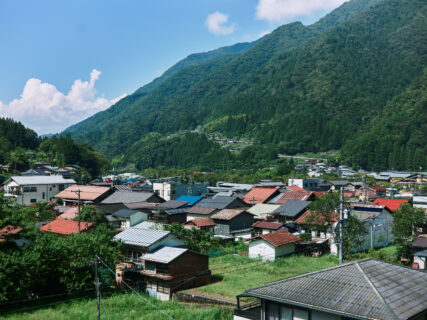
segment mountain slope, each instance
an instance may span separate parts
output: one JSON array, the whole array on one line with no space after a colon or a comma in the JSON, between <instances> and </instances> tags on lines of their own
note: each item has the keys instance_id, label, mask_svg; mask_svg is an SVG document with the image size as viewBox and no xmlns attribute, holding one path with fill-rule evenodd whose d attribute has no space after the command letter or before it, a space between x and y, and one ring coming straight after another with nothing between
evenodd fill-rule
<instances>
[{"instance_id":1,"label":"mountain slope","mask_svg":"<svg viewBox=\"0 0 427 320\"><path fill-rule=\"evenodd\" d=\"M202 125L212 131L218 131L230 136L245 136L261 144L274 146L277 152L321 151L341 148L350 138L375 126L370 120L381 115L383 109L392 98L402 93L421 73L426 64L425 14L427 5L422 0L400 1L395 0L381 1L354 0L345 4L312 26L306 27L299 23L282 26L241 54L225 56L182 69L164 81L145 95L135 94L125 98L109 109L81 125L73 135L77 138L94 144L96 148L111 157L118 156L150 132L158 132L163 135Z\"/></svg>"}]
</instances>

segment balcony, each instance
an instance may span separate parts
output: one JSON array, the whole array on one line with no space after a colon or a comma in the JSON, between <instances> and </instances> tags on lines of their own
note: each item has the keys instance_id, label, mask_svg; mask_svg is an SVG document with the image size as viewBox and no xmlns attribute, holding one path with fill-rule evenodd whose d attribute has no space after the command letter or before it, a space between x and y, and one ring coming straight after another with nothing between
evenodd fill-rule
<instances>
[{"instance_id":1,"label":"balcony","mask_svg":"<svg viewBox=\"0 0 427 320\"><path fill-rule=\"evenodd\" d=\"M238 305L238 306L234 311L234 319L238 319L240 320L244 319L251 320L261 320L261 302L258 300L242 305L241 304L239 300Z\"/></svg>"}]
</instances>

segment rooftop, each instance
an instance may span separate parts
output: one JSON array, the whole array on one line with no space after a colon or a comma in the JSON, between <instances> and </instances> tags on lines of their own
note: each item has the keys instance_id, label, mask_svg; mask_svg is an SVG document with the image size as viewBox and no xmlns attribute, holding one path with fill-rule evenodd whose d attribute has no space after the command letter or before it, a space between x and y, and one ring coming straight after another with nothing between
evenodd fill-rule
<instances>
[{"instance_id":1,"label":"rooftop","mask_svg":"<svg viewBox=\"0 0 427 320\"><path fill-rule=\"evenodd\" d=\"M215 214L211 217L212 219L225 220L230 220L242 213L245 210L233 209L223 209Z\"/></svg>"},{"instance_id":2,"label":"rooftop","mask_svg":"<svg viewBox=\"0 0 427 320\"><path fill-rule=\"evenodd\" d=\"M408 203L409 201L410 200L392 199L386 199L378 198L372 203L375 205L381 205L386 206L389 210L394 211L400 208L400 206L404 203Z\"/></svg>"},{"instance_id":3,"label":"rooftop","mask_svg":"<svg viewBox=\"0 0 427 320\"><path fill-rule=\"evenodd\" d=\"M252 204L263 203L265 202L276 193L279 189L277 188L257 187L254 187L244 196L243 201L248 204Z\"/></svg>"},{"instance_id":4,"label":"rooftop","mask_svg":"<svg viewBox=\"0 0 427 320\"><path fill-rule=\"evenodd\" d=\"M309 201L292 200L288 200L282 205L274 211L275 214L279 214L285 216L291 217L295 217L297 216L308 207L311 202Z\"/></svg>"},{"instance_id":5,"label":"rooftop","mask_svg":"<svg viewBox=\"0 0 427 320\"><path fill-rule=\"evenodd\" d=\"M27 185L42 185L49 184L47 185L56 184L75 184L76 182L75 180L71 179L65 179L61 176L59 175L47 176L43 176L37 175L39 176L13 176L5 182L5 184L9 182L9 180L11 180L15 181L18 185L22 186Z\"/></svg>"},{"instance_id":6,"label":"rooftop","mask_svg":"<svg viewBox=\"0 0 427 320\"><path fill-rule=\"evenodd\" d=\"M280 230L270 233L261 235L254 239L258 239L260 238L266 241L276 247L295 242L300 241L300 237L292 235L291 233L286 230Z\"/></svg>"},{"instance_id":7,"label":"rooftop","mask_svg":"<svg viewBox=\"0 0 427 320\"><path fill-rule=\"evenodd\" d=\"M197 206L193 206L193 207L187 209L187 213L199 214L203 214L208 215L210 214L216 210L218 210L214 208L202 207Z\"/></svg>"},{"instance_id":8,"label":"rooftop","mask_svg":"<svg viewBox=\"0 0 427 320\"><path fill-rule=\"evenodd\" d=\"M78 207L68 207L69 209L65 211L65 212L58 216L59 219L72 220L77 217L78 213Z\"/></svg>"},{"instance_id":9,"label":"rooftop","mask_svg":"<svg viewBox=\"0 0 427 320\"><path fill-rule=\"evenodd\" d=\"M127 203L147 202L154 194L149 192L143 192L121 191L116 191L102 201L101 204L106 204Z\"/></svg>"},{"instance_id":10,"label":"rooftop","mask_svg":"<svg viewBox=\"0 0 427 320\"><path fill-rule=\"evenodd\" d=\"M290 191L288 192L284 192L280 198L276 201L276 204L282 204L288 200L305 200L309 199L312 194L311 192Z\"/></svg>"},{"instance_id":11,"label":"rooftop","mask_svg":"<svg viewBox=\"0 0 427 320\"><path fill-rule=\"evenodd\" d=\"M146 247L148 247L164 238L170 234L170 231L157 230L145 229L132 227L125 230L114 236L113 240L117 241L121 241L125 243L125 244Z\"/></svg>"},{"instance_id":12,"label":"rooftop","mask_svg":"<svg viewBox=\"0 0 427 320\"><path fill-rule=\"evenodd\" d=\"M141 212L137 210L123 209L121 209L113 213L113 216L118 217L129 217L136 213Z\"/></svg>"},{"instance_id":13,"label":"rooftop","mask_svg":"<svg viewBox=\"0 0 427 320\"><path fill-rule=\"evenodd\" d=\"M265 221L259 221L255 223L254 222L253 227L256 228L266 229L275 230L280 229L283 225L282 223Z\"/></svg>"},{"instance_id":14,"label":"rooftop","mask_svg":"<svg viewBox=\"0 0 427 320\"><path fill-rule=\"evenodd\" d=\"M215 196L211 198L207 198L203 199L197 203L197 207L202 207L220 209L224 209L236 200L241 201L238 197L234 195L235 196Z\"/></svg>"},{"instance_id":15,"label":"rooftop","mask_svg":"<svg viewBox=\"0 0 427 320\"><path fill-rule=\"evenodd\" d=\"M185 195L179 197L175 200L180 201L188 202L187 203L188 206L192 206L196 204L199 201L203 199L203 196Z\"/></svg>"},{"instance_id":16,"label":"rooftop","mask_svg":"<svg viewBox=\"0 0 427 320\"><path fill-rule=\"evenodd\" d=\"M206 218L199 218L197 219L193 219L186 222L185 223L186 225L193 224L198 227L203 227L216 226L216 223L211 220L212 219Z\"/></svg>"},{"instance_id":17,"label":"rooftop","mask_svg":"<svg viewBox=\"0 0 427 320\"><path fill-rule=\"evenodd\" d=\"M185 206L189 203L186 201L181 201L173 200L169 200L158 205L155 209L160 209L158 210L165 209L177 209Z\"/></svg>"},{"instance_id":18,"label":"rooftop","mask_svg":"<svg viewBox=\"0 0 427 320\"><path fill-rule=\"evenodd\" d=\"M55 196L56 198L69 199L78 200L78 193L72 191L76 191L80 190L80 200L87 201L92 201L98 198L111 190L109 187L88 186L86 185L74 185L62 191Z\"/></svg>"},{"instance_id":19,"label":"rooftop","mask_svg":"<svg viewBox=\"0 0 427 320\"><path fill-rule=\"evenodd\" d=\"M180 256L187 251L189 250L185 248L183 248L167 247L167 246L160 249L153 253L145 254L142 258L142 259L166 264L171 262Z\"/></svg>"},{"instance_id":20,"label":"rooftop","mask_svg":"<svg viewBox=\"0 0 427 320\"><path fill-rule=\"evenodd\" d=\"M41 231L67 235L74 233L78 233L78 221L60 219L56 219L44 225L40 228ZM80 227L81 231L85 231L86 230L86 226L89 228L93 226L93 223L87 222L80 222Z\"/></svg>"},{"instance_id":21,"label":"rooftop","mask_svg":"<svg viewBox=\"0 0 427 320\"><path fill-rule=\"evenodd\" d=\"M250 296L328 312L345 317L367 319L393 320L410 318L427 309L427 273L373 259L367 259L352 262L331 268L281 280L259 287L247 290L242 296Z\"/></svg>"},{"instance_id":22,"label":"rooftop","mask_svg":"<svg viewBox=\"0 0 427 320\"><path fill-rule=\"evenodd\" d=\"M306 218L310 215L315 213L307 209L307 211L303 213L300 217L295 220L295 223L298 224L306 224ZM319 214L315 216L312 222L312 224L316 224L323 223L325 220L325 216L320 214ZM329 213L330 217L328 220L331 222L337 222L339 219L339 214L334 212L330 212L332 213Z\"/></svg>"}]
</instances>

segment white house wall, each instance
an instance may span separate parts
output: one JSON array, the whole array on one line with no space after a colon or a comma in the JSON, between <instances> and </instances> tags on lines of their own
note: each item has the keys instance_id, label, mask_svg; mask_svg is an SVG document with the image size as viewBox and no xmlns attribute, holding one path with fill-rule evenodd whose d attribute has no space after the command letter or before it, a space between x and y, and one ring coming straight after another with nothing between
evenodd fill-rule
<instances>
[{"instance_id":1,"label":"white house wall","mask_svg":"<svg viewBox=\"0 0 427 320\"><path fill-rule=\"evenodd\" d=\"M249 252L248 254L249 258L262 258L262 260L269 260L274 261L275 257L275 247L267 242L263 240L259 239L261 240L255 240L250 242L249 245Z\"/></svg>"}]
</instances>

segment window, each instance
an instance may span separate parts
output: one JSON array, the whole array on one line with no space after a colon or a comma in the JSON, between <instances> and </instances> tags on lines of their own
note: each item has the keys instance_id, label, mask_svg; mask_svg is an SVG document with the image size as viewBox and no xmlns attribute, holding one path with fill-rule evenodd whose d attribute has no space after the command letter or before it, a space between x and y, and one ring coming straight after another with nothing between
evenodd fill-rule
<instances>
[{"instance_id":1,"label":"window","mask_svg":"<svg viewBox=\"0 0 427 320\"><path fill-rule=\"evenodd\" d=\"M32 203L36 203L37 201L37 199L31 199L30 202Z\"/></svg>"},{"instance_id":2,"label":"window","mask_svg":"<svg viewBox=\"0 0 427 320\"><path fill-rule=\"evenodd\" d=\"M59 186L58 184L59 191L63 191L65 188L64 184L60 184Z\"/></svg>"},{"instance_id":3,"label":"window","mask_svg":"<svg viewBox=\"0 0 427 320\"><path fill-rule=\"evenodd\" d=\"M282 305L271 303L267 303L266 318L266 320L308 320L309 318L309 312L305 310L289 307Z\"/></svg>"},{"instance_id":4,"label":"window","mask_svg":"<svg viewBox=\"0 0 427 320\"><path fill-rule=\"evenodd\" d=\"M45 192L43 192L42 195L42 199L45 199Z\"/></svg>"},{"instance_id":5,"label":"window","mask_svg":"<svg viewBox=\"0 0 427 320\"><path fill-rule=\"evenodd\" d=\"M161 273L166 274L169 272L169 266L164 264L157 264L157 273Z\"/></svg>"},{"instance_id":6,"label":"window","mask_svg":"<svg viewBox=\"0 0 427 320\"><path fill-rule=\"evenodd\" d=\"M37 192L37 187L23 187L23 192Z\"/></svg>"},{"instance_id":7,"label":"window","mask_svg":"<svg viewBox=\"0 0 427 320\"><path fill-rule=\"evenodd\" d=\"M157 284L157 291L161 293L170 293L170 284L167 282L158 281Z\"/></svg>"},{"instance_id":8,"label":"window","mask_svg":"<svg viewBox=\"0 0 427 320\"><path fill-rule=\"evenodd\" d=\"M49 191L52 191L52 187L49 187Z\"/></svg>"}]
</instances>

